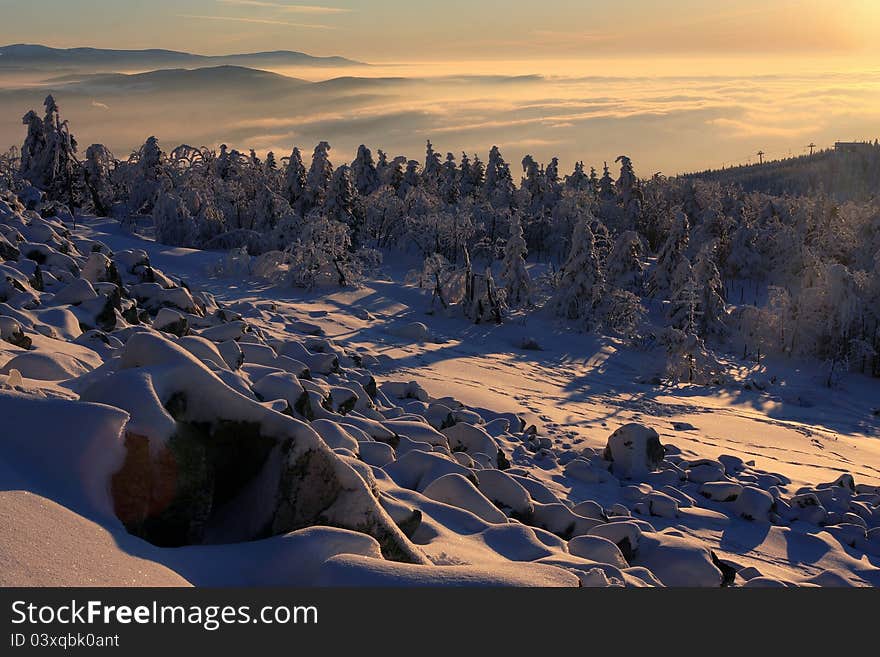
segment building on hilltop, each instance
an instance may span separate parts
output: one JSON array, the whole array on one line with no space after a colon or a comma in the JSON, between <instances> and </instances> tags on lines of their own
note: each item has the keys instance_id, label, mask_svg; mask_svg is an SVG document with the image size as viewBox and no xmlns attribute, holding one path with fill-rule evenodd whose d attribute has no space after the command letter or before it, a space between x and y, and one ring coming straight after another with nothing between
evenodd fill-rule
<instances>
[{"instance_id":1,"label":"building on hilltop","mask_svg":"<svg viewBox=\"0 0 880 657\"><path fill-rule=\"evenodd\" d=\"M868 141L864 142L835 142L835 151L839 153L857 153L869 151L875 147L874 143Z\"/></svg>"}]
</instances>

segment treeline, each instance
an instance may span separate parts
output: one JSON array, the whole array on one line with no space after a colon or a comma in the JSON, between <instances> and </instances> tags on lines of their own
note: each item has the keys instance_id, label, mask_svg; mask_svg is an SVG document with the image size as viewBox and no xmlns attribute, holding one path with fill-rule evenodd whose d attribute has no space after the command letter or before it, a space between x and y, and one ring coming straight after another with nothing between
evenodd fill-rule
<instances>
[{"instance_id":1,"label":"treeline","mask_svg":"<svg viewBox=\"0 0 880 657\"><path fill-rule=\"evenodd\" d=\"M656 341L668 351L670 378L708 382L725 377L712 348L743 349L745 357L772 354L817 358L828 364L829 381L847 369L880 376L880 207L874 200L840 203L830 192L845 176L836 172L808 193L767 194L745 190L741 173L694 177L638 179L628 156L617 157L614 175L606 164L600 173L579 161L570 173L561 173L556 158L544 165L526 155L516 176L496 146L484 161L478 155L442 156L429 141L422 161L360 147L353 162L334 166L329 143L319 142L308 161L297 147L286 157L182 145L166 153L154 137L123 161L98 144L87 147L84 158L51 96L42 119L31 111L23 118L28 131L20 153L11 152L0 161L0 180L19 191L37 187L51 202L71 210L114 216L133 226L138 217L152 217L156 240L172 245L229 251L253 273L294 285L353 284L387 252L418 253L425 259L418 279L444 308L456 308L475 321L500 321L508 310L543 307L585 329ZM550 274L533 282L527 261L549 263Z\"/></svg>"},{"instance_id":2,"label":"treeline","mask_svg":"<svg viewBox=\"0 0 880 657\"><path fill-rule=\"evenodd\" d=\"M774 195L793 195L804 196L825 194L840 202L873 200L880 192L880 143L876 142L842 144L838 147L819 151L811 155L782 159L765 163L688 174L687 178L721 182L738 186L747 192L761 192Z\"/></svg>"}]
</instances>

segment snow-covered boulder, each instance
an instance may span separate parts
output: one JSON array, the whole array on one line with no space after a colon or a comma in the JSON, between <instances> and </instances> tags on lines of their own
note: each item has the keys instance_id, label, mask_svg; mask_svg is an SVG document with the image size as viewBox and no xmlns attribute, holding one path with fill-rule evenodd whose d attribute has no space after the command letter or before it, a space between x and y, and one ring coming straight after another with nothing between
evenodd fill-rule
<instances>
[{"instance_id":1,"label":"snow-covered boulder","mask_svg":"<svg viewBox=\"0 0 880 657\"><path fill-rule=\"evenodd\" d=\"M575 458L567 463L564 468L564 471L567 476L586 484L598 484L612 482L617 480L608 470L607 465L601 466L593 462L588 461L582 458Z\"/></svg>"},{"instance_id":2,"label":"snow-covered boulder","mask_svg":"<svg viewBox=\"0 0 880 657\"><path fill-rule=\"evenodd\" d=\"M724 481L726 471L724 465L718 461L707 459L700 459L689 463L686 472L688 481L698 484L703 484L709 482L713 482Z\"/></svg>"},{"instance_id":3,"label":"snow-covered boulder","mask_svg":"<svg viewBox=\"0 0 880 657\"><path fill-rule=\"evenodd\" d=\"M305 347L301 342L293 340L281 344L278 350L279 356L285 356L305 364L311 372L325 374L337 371L339 368L339 360L335 353L328 353L312 352Z\"/></svg>"},{"instance_id":4,"label":"snow-covered boulder","mask_svg":"<svg viewBox=\"0 0 880 657\"><path fill-rule=\"evenodd\" d=\"M179 311L166 307L159 310L153 322L153 328L160 331L181 337L187 334L189 327L187 317Z\"/></svg>"},{"instance_id":5,"label":"snow-covered boulder","mask_svg":"<svg viewBox=\"0 0 880 657\"><path fill-rule=\"evenodd\" d=\"M563 551L565 544L563 540L542 530L515 523L492 525L480 532L482 541L495 552L510 560L520 562L533 561L551 556L555 553Z\"/></svg>"},{"instance_id":6,"label":"snow-covered boulder","mask_svg":"<svg viewBox=\"0 0 880 657\"><path fill-rule=\"evenodd\" d=\"M762 522L768 522L770 514L774 505L774 499L770 493L759 488L749 486L744 488L740 494L733 503L735 511L738 515L746 519Z\"/></svg>"},{"instance_id":7,"label":"snow-covered boulder","mask_svg":"<svg viewBox=\"0 0 880 657\"><path fill-rule=\"evenodd\" d=\"M304 417L307 413L305 407L308 402L308 397L299 379L289 372L276 371L260 378L253 386L253 390L261 400L266 401L281 399L286 402L290 410L294 410Z\"/></svg>"},{"instance_id":8,"label":"snow-covered boulder","mask_svg":"<svg viewBox=\"0 0 880 657\"><path fill-rule=\"evenodd\" d=\"M447 474L459 474L467 478L477 479L469 469L453 461L438 454L417 450L411 450L400 456L397 460L385 467L385 471L391 479L401 487L413 490L422 491L433 481Z\"/></svg>"},{"instance_id":9,"label":"snow-covered boulder","mask_svg":"<svg viewBox=\"0 0 880 657\"><path fill-rule=\"evenodd\" d=\"M513 517L523 520L530 519L534 511L534 504L527 490L518 482L504 472L496 469L487 469L479 472L477 476L479 489L486 497L502 510L507 512Z\"/></svg>"},{"instance_id":10,"label":"snow-covered boulder","mask_svg":"<svg viewBox=\"0 0 880 657\"><path fill-rule=\"evenodd\" d=\"M581 502L572 507L573 512L585 517L605 520L605 513L603 507L598 502L591 500L588 500Z\"/></svg>"},{"instance_id":11,"label":"snow-covered boulder","mask_svg":"<svg viewBox=\"0 0 880 657\"><path fill-rule=\"evenodd\" d=\"M598 524L588 532L589 535L602 537L607 539L618 546L626 559L630 561L639 548L643 534L642 530L635 522L629 521Z\"/></svg>"},{"instance_id":12,"label":"snow-covered boulder","mask_svg":"<svg viewBox=\"0 0 880 657\"><path fill-rule=\"evenodd\" d=\"M429 328L423 322L411 322L394 328L391 333L398 337L410 340L416 342L425 342L430 341L431 337Z\"/></svg>"},{"instance_id":13,"label":"snow-covered boulder","mask_svg":"<svg viewBox=\"0 0 880 657\"><path fill-rule=\"evenodd\" d=\"M620 549L615 543L608 539L597 535L581 535L571 539L568 543L569 552L573 555L597 562L609 564L622 569L630 567Z\"/></svg>"},{"instance_id":14,"label":"snow-covered boulder","mask_svg":"<svg viewBox=\"0 0 880 657\"><path fill-rule=\"evenodd\" d=\"M157 313L162 307L170 307L188 313L201 314L189 290L182 287L163 288L160 284L149 282L131 286L131 293L140 306L152 313Z\"/></svg>"},{"instance_id":15,"label":"snow-covered boulder","mask_svg":"<svg viewBox=\"0 0 880 657\"><path fill-rule=\"evenodd\" d=\"M657 432L652 428L636 423L630 423L619 428L609 437L604 453L604 458L612 463L612 470L616 476L627 478L637 478L657 469L662 461L665 453L664 447L661 443Z\"/></svg>"},{"instance_id":16,"label":"snow-covered boulder","mask_svg":"<svg viewBox=\"0 0 880 657\"><path fill-rule=\"evenodd\" d=\"M431 482L422 492L426 497L469 511L490 524L507 523L507 517L476 488L473 483L461 475L452 473L438 478Z\"/></svg>"},{"instance_id":17,"label":"snow-covered boulder","mask_svg":"<svg viewBox=\"0 0 880 657\"><path fill-rule=\"evenodd\" d=\"M502 467L504 461L499 460L500 450L495 440L481 427L464 422L459 422L442 430L448 441L450 449L454 451L464 451L471 455L478 453L482 453L494 458L498 467Z\"/></svg>"},{"instance_id":18,"label":"snow-covered boulder","mask_svg":"<svg viewBox=\"0 0 880 657\"><path fill-rule=\"evenodd\" d=\"M217 349L228 366L232 370L238 370L243 365L244 359L244 354L237 342L233 340L220 341L217 345ZM201 337L210 341L203 331Z\"/></svg>"},{"instance_id":19,"label":"snow-covered boulder","mask_svg":"<svg viewBox=\"0 0 880 657\"><path fill-rule=\"evenodd\" d=\"M548 504L534 503L534 509L530 524L564 538L586 534L594 527L604 522L593 518L582 517L576 514L567 506L561 503L554 503Z\"/></svg>"},{"instance_id":20,"label":"snow-covered boulder","mask_svg":"<svg viewBox=\"0 0 880 657\"><path fill-rule=\"evenodd\" d=\"M710 481L702 484L700 488L700 494L710 500L722 502L730 502L736 500L742 492L743 488L741 484L731 481Z\"/></svg>"},{"instance_id":21,"label":"snow-covered boulder","mask_svg":"<svg viewBox=\"0 0 880 657\"><path fill-rule=\"evenodd\" d=\"M678 501L671 496L659 491L653 491L648 496L646 502L648 511L650 515L664 518L676 518L679 514L679 510Z\"/></svg>"},{"instance_id":22,"label":"snow-covered boulder","mask_svg":"<svg viewBox=\"0 0 880 657\"><path fill-rule=\"evenodd\" d=\"M194 335L187 335L179 340L178 344L195 356L204 363L213 368L225 368L229 367L215 344L200 336Z\"/></svg>"},{"instance_id":23,"label":"snow-covered boulder","mask_svg":"<svg viewBox=\"0 0 880 657\"><path fill-rule=\"evenodd\" d=\"M16 346L26 349L30 348L32 344L32 340L25 334L20 323L16 319L6 316L0 316L0 339Z\"/></svg>"},{"instance_id":24,"label":"snow-covered boulder","mask_svg":"<svg viewBox=\"0 0 880 657\"><path fill-rule=\"evenodd\" d=\"M248 330L247 324L243 321L238 320L224 323L199 330L199 335L211 341L218 343L223 343L240 339Z\"/></svg>"},{"instance_id":25,"label":"snow-covered boulder","mask_svg":"<svg viewBox=\"0 0 880 657\"><path fill-rule=\"evenodd\" d=\"M347 449L356 455L359 451L359 444L357 440L340 425L330 420L324 419L318 419L310 423L310 425L332 449Z\"/></svg>"},{"instance_id":26,"label":"snow-covered boulder","mask_svg":"<svg viewBox=\"0 0 880 657\"><path fill-rule=\"evenodd\" d=\"M642 535L638 549L631 563L646 567L660 579L666 587L720 587L723 580L722 572L715 563L709 550L699 539L681 536L670 532L647 533Z\"/></svg>"},{"instance_id":27,"label":"snow-covered boulder","mask_svg":"<svg viewBox=\"0 0 880 657\"><path fill-rule=\"evenodd\" d=\"M851 547L856 547L867 540L867 533L865 527L861 525L853 523L844 523L846 522L824 527L824 531L829 533L843 545Z\"/></svg>"},{"instance_id":28,"label":"snow-covered boulder","mask_svg":"<svg viewBox=\"0 0 880 657\"><path fill-rule=\"evenodd\" d=\"M579 587L579 578L569 570L551 565L527 563L511 563L499 560L488 565L415 566L354 555L340 555L327 560L321 567L317 586L361 586L368 587L435 586L458 587L478 586L541 587Z\"/></svg>"},{"instance_id":29,"label":"snow-covered boulder","mask_svg":"<svg viewBox=\"0 0 880 657\"><path fill-rule=\"evenodd\" d=\"M90 369L88 364L67 353L48 353L44 351L30 351L21 353L8 360L0 370L0 374L9 374L11 370L18 370L24 378L45 381L59 381L71 379L87 373Z\"/></svg>"},{"instance_id":30,"label":"snow-covered boulder","mask_svg":"<svg viewBox=\"0 0 880 657\"><path fill-rule=\"evenodd\" d=\"M361 459L366 463L372 466L381 468L391 463L395 458L395 451L390 445L375 441L360 441L358 451Z\"/></svg>"},{"instance_id":31,"label":"snow-covered boulder","mask_svg":"<svg viewBox=\"0 0 880 657\"><path fill-rule=\"evenodd\" d=\"M401 419L384 421L385 426L399 436L405 436L413 440L430 444L430 445L448 447L447 439L445 435L435 429L425 422Z\"/></svg>"},{"instance_id":32,"label":"snow-covered boulder","mask_svg":"<svg viewBox=\"0 0 880 657\"><path fill-rule=\"evenodd\" d=\"M284 533L319 523L366 532L378 540L386 557L421 563L425 558L409 543L378 503L377 495L350 466L334 454L310 426L267 408L227 386L190 352L154 333L137 333L130 337L114 373L85 389L81 398L122 408L132 415L124 438L127 452L124 466L113 476L112 487L116 513L131 532L159 545L173 546L209 542L231 542Z\"/></svg>"},{"instance_id":33,"label":"snow-covered boulder","mask_svg":"<svg viewBox=\"0 0 880 657\"><path fill-rule=\"evenodd\" d=\"M378 388L384 395L391 399L415 399L424 402L429 402L430 396L421 385L414 381L408 382L385 382Z\"/></svg>"},{"instance_id":34,"label":"snow-covered boulder","mask_svg":"<svg viewBox=\"0 0 880 657\"><path fill-rule=\"evenodd\" d=\"M92 284L87 280L79 278L64 287L55 294L52 302L56 305L61 305L78 304L88 300L96 298L97 294Z\"/></svg>"}]
</instances>

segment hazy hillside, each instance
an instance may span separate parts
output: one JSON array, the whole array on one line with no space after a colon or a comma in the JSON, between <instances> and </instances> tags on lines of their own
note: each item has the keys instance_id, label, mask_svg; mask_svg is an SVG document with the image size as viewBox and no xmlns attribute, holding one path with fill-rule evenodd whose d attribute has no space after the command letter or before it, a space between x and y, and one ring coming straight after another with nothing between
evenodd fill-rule
<instances>
[{"instance_id":1,"label":"hazy hillside","mask_svg":"<svg viewBox=\"0 0 880 657\"><path fill-rule=\"evenodd\" d=\"M318 57L295 51L278 51L210 56L177 51L156 49L138 50L119 50L88 48L59 49L35 44L16 44L0 47L0 69L43 69L50 68L85 69L95 71L120 71L150 68L164 68L180 66L240 65L245 66L323 66L328 67L361 65L363 63L341 57Z\"/></svg>"},{"instance_id":2,"label":"hazy hillside","mask_svg":"<svg viewBox=\"0 0 880 657\"><path fill-rule=\"evenodd\" d=\"M164 69L135 74L116 73L79 75L71 74L48 81L47 86L51 89L67 93L91 95L97 94L112 95L135 93L145 93L156 94L181 92L191 95L196 88L199 94L204 94L221 92L239 94L286 93L312 83L270 72L238 66L224 65L194 69Z\"/></svg>"},{"instance_id":3,"label":"hazy hillside","mask_svg":"<svg viewBox=\"0 0 880 657\"><path fill-rule=\"evenodd\" d=\"M695 178L740 186L747 192L758 191L776 195L792 194L797 196L824 193L840 200L866 200L876 197L880 188L880 147L867 143L855 149L824 150L812 155L726 169L705 171L686 175L685 178Z\"/></svg>"}]
</instances>

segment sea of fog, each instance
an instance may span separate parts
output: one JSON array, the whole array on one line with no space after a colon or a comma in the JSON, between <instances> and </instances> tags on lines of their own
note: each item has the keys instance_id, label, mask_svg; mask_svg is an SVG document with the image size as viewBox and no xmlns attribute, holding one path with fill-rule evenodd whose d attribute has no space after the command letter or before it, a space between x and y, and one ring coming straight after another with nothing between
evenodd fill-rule
<instances>
[{"instance_id":1,"label":"sea of fog","mask_svg":"<svg viewBox=\"0 0 880 657\"><path fill-rule=\"evenodd\" d=\"M667 174L753 162L759 149L769 159L804 153L811 142L825 148L836 141L880 138L880 70L871 70L852 62L746 62L728 61L583 61L445 62L376 65L349 69L287 69L265 72L224 68L196 71L137 72L133 75L28 75L26 71L0 76L0 147L21 143L24 132L20 117L29 109L38 109L45 93L52 91L83 150L91 143L104 142L121 158L154 133L167 151L180 143L214 146L224 142L233 147L286 155L295 144L308 153L319 140L330 141L335 164L352 159L358 144L422 160L427 138L442 153L478 153L482 158L496 143L517 172L520 159L528 152L543 162L557 155L565 172L579 159L597 169L624 153L634 159L639 175Z\"/></svg>"}]
</instances>

